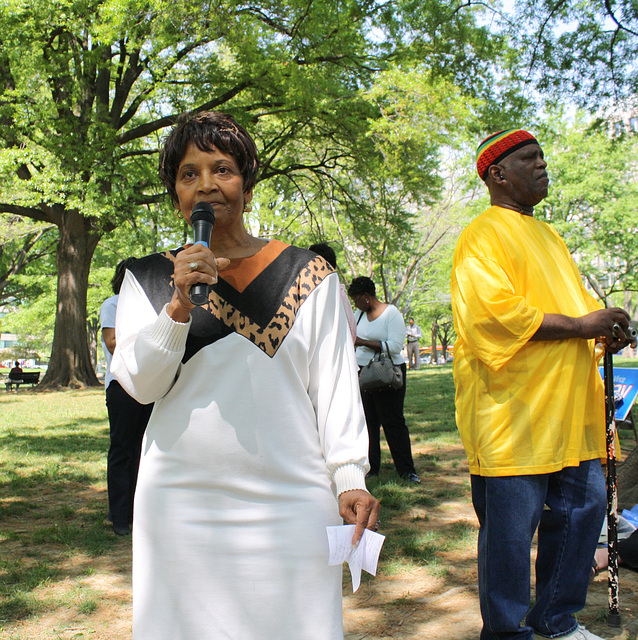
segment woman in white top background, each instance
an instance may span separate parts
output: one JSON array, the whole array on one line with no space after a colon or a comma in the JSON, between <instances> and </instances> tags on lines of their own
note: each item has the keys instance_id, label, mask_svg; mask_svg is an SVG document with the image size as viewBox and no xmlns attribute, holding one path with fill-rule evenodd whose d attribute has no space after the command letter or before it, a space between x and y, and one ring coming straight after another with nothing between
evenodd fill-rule
<instances>
[{"instance_id":1,"label":"woman in white top background","mask_svg":"<svg viewBox=\"0 0 638 640\"><path fill-rule=\"evenodd\" d=\"M406 389L406 365L401 351L405 337L405 324L402 316L398 309L392 305L382 302L376 296L376 288L374 283L369 277L361 276L354 279L348 289L348 294L359 311L357 315L357 336L355 342L357 363L359 367L366 365L379 352L387 347L394 364L400 366L403 377L403 385L398 389L387 389L372 392L362 391L362 398L369 436L369 454L370 470L367 477L376 476L380 473L380 429L382 425L397 472L401 478L412 483L420 482L414 466L411 450L410 438L404 415L404 404Z\"/></svg>"}]
</instances>

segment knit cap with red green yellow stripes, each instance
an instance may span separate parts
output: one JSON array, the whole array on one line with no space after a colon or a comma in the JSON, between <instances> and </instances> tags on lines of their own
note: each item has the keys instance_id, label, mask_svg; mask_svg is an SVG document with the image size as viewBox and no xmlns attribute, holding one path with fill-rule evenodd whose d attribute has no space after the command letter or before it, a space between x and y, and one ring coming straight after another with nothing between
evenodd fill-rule
<instances>
[{"instance_id":1,"label":"knit cap with red green yellow stripes","mask_svg":"<svg viewBox=\"0 0 638 640\"><path fill-rule=\"evenodd\" d=\"M520 129L510 129L497 132L489 136L481 142L477 150L477 171L482 180L486 180L488 168L493 164L497 164L507 156L522 147L529 144L539 144L534 136L528 132Z\"/></svg>"}]
</instances>

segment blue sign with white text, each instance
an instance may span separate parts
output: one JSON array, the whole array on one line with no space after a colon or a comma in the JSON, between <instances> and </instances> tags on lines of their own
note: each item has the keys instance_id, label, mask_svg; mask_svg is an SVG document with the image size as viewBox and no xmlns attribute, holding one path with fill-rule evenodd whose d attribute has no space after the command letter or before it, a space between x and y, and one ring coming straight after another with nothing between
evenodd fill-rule
<instances>
[{"instance_id":1,"label":"blue sign with white text","mask_svg":"<svg viewBox=\"0 0 638 640\"><path fill-rule=\"evenodd\" d=\"M614 385L615 415L616 422L626 420L638 394L638 368L634 369L630 368L614 368ZM602 377L604 376L603 367L598 367Z\"/></svg>"}]
</instances>

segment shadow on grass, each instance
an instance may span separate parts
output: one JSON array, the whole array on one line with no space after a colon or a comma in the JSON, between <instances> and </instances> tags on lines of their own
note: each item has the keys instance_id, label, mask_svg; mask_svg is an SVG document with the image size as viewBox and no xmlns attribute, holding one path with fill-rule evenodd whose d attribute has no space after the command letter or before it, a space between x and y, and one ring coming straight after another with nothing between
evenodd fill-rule
<instances>
[{"instance_id":1,"label":"shadow on grass","mask_svg":"<svg viewBox=\"0 0 638 640\"><path fill-rule=\"evenodd\" d=\"M28 429L22 428L14 430L7 428L0 437L0 446L16 451L39 453L43 455L59 454L72 455L104 451L105 445L108 449L109 430L108 423L105 427L104 420L96 418L86 418L78 421L48 426L44 432L38 428Z\"/></svg>"},{"instance_id":2,"label":"shadow on grass","mask_svg":"<svg viewBox=\"0 0 638 640\"><path fill-rule=\"evenodd\" d=\"M76 483L86 485L103 479L105 462L109 444L108 428L85 430L72 430L65 425L46 430L46 433L35 432L31 433L13 433L8 429L0 439L0 448L6 461L0 473L0 498L6 495L27 497L29 492L47 487L53 490L64 492L66 483ZM0 506L0 517L3 512Z\"/></svg>"},{"instance_id":3,"label":"shadow on grass","mask_svg":"<svg viewBox=\"0 0 638 640\"><path fill-rule=\"evenodd\" d=\"M451 365L423 369L409 373L405 407L405 413L411 436L415 466L422 482L418 485L409 484L399 479L383 437L381 475L368 481L368 488L381 501L383 530L387 535L380 561L380 572L390 574L417 567L424 567L436 573L445 572L445 553L453 549L466 548L468 560L473 562L477 531L474 523L463 519L463 514L454 522L456 506L470 503L469 473L456 470L465 460L454 418L454 387Z\"/></svg>"},{"instance_id":4,"label":"shadow on grass","mask_svg":"<svg viewBox=\"0 0 638 640\"><path fill-rule=\"evenodd\" d=\"M59 606L60 602L37 592L61 578L68 578L70 573L79 574L90 570L97 558L106 556L123 542L117 538L105 521L107 507L106 492L77 482L64 482L57 478L54 486L43 484L19 498L5 494L0 497L0 627ZM116 573L122 570L115 559L110 570Z\"/></svg>"},{"instance_id":5,"label":"shadow on grass","mask_svg":"<svg viewBox=\"0 0 638 640\"><path fill-rule=\"evenodd\" d=\"M456 479L446 477L446 469L437 474L422 474L422 485L407 485L398 479L385 482L374 480L368 481L369 489L381 502L382 533L387 534L380 563L381 571L385 573L394 573L401 568L435 565L442 560L442 553L448 551L460 541L474 551L477 529L461 515L455 520L454 504L469 502L469 480L464 479L460 482Z\"/></svg>"}]
</instances>

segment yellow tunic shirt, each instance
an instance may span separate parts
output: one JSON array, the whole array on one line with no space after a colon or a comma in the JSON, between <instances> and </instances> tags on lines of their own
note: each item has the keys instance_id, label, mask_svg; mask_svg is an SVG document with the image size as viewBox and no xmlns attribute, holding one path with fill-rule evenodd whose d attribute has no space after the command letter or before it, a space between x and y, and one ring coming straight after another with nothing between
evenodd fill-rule
<instances>
[{"instance_id":1,"label":"yellow tunic shirt","mask_svg":"<svg viewBox=\"0 0 638 640\"><path fill-rule=\"evenodd\" d=\"M486 476L503 476L548 473L592 459L605 457L605 424L603 383L597 369L593 340L529 341L541 324L545 313L556 313L578 318L602 306L584 290L579 272L565 244L551 225L508 209L492 206L472 222L461 235L455 251L451 286L455 328L458 337L454 352L454 374L456 389L456 420L468 458L471 473Z\"/></svg>"}]
</instances>

